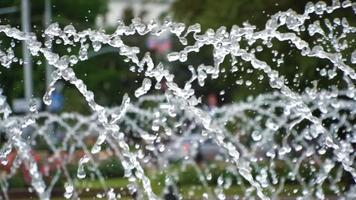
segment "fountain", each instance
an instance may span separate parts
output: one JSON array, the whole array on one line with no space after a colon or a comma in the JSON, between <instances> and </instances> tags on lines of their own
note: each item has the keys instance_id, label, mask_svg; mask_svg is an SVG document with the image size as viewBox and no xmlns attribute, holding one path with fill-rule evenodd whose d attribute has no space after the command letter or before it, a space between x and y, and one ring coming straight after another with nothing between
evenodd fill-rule
<instances>
[{"instance_id":1,"label":"fountain","mask_svg":"<svg viewBox=\"0 0 356 200\"><path fill-rule=\"evenodd\" d=\"M199 23L189 26L166 19L160 24L154 21L144 25L137 17L128 26L119 21L114 33L92 30L77 31L74 26L68 25L62 28L56 23L51 24L45 31L42 37L51 41L43 43L33 33L25 33L8 25L0 25L0 33L16 41L24 41L33 56L44 56L48 63L55 67L49 87L43 97L43 103L51 105L51 96L58 81L62 80L76 87L91 109L91 115L68 113L56 114L38 111L35 101L30 102L29 113L24 116L13 115L5 95L0 89L0 130L6 134L7 142L2 145L0 152L1 165L9 166L8 173L0 175L0 183L3 199L9 199L10 181L24 167L29 178L30 190L34 191L40 199L50 199L55 187L60 183L66 199L76 199L90 189L90 183L84 189L79 186L87 180L98 180L102 190L97 192L96 198L121 199L120 189L108 187L106 178L99 166L101 153L119 161L124 169L124 176L128 181L126 190L142 199L161 199L162 195L153 186L153 179L162 178L158 185L175 186L184 181L183 172L191 171L196 175L198 188L192 187L188 191L176 190L177 195L184 199L280 199L288 196L298 199L326 199L333 196L342 199L354 199L356 191L355 145L356 141L355 129L356 95L355 85L356 75L354 68L356 61L355 40L351 39L356 30L345 18L328 19L322 17L338 10L356 12L356 4L346 0L341 3L336 1L329 5L321 1L307 4L304 13L299 14L292 10L276 13L267 20L265 29L257 30L255 26L246 23L242 27L234 26L228 31L225 27L201 33ZM120 107L105 107L96 103L94 94L74 72L73 67L79 62L88 59L89 48L99 51L104 46L111 46L133 66L131 70L145 77L133 97L125 95ZM267 79L273 92L217 108L210 112L201 107L201 99L194 94L193 83L203 88L207 79L218 81L222 74L221 63L231 58L231 73L235 73L244 64L251 65L253 72L263 72L261 79ZM192 76L182 88L174 81L175 77L166 64L154 62L149 52L139 59L140 49L126 45L121 38L136 34L157 36L167 31L178 38L183 47L180 51L168 53L167 58L169 62L185 62L191 54L207 46L213 46L214 66L188 66ZM258 52L271 50L275 42L286 43L301 56L328 61L333 69L320 69L320 75L330 80L337 78L342 84L331 85L326 89L318 88L317 84L301 92L294 91L272 63L282 67L297 67L283 65L283 58L275 62L259 59ZM196 135L196 140L191 139L189 153L175 165L167 155L175 149L165 141L176 141ZM210 140L221 149L218 161L211 164L199 161L196 156L200 145ZM39 167L33 148L41 142L47 147L55 164L54 172L49 172ZM13 62L22 62L15 54L12 46L0 49L0 60L3 67L10 68ZM79 52L61 56L50 49L55 40L66 46L80 46ZM50 133L55 123L64 136L58 141L54 141ZM153 94L153 90L161 90L163 82L168 88L161 94ZM236 80L236 85L243 84L250 87L252 81ZM31 137L24 137L24 129L33 129ZM74 162L78 164L73 175L69 166ZM193 44L189 44L187 37L195 38ZM97 138L93 144L87 143L92 138ZM316 21L312 15L321 17ZM77 155L78 148L83 154Z\"/></svg>"}]
</instances>

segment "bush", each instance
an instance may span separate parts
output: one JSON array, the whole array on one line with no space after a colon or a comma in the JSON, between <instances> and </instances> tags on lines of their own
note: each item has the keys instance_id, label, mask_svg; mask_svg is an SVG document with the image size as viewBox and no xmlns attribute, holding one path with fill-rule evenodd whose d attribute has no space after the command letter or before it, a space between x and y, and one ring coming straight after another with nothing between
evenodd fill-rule
<instances>
[{"instance_id":1,"label":"bush","mask_svg":"<svg viewBox=\"0 0 356 200\"><path fill-rule=\"evenodd\" d=\"M180 185L196 185L201 184L198 174L197 175L195 168L191 166L187 166L186 170L179 173L179 179L177 184Z\"/></svg>"},{"instance_id":2,"label":"bush","mask_svg":"<svg viewBox=\"0 0 356 200\"><path fill-rule=\"evenodd\" d=\"M105 178L118 177L123 177L124 175L124 170L122 165L120 161L116 159L110 159L105 161L104 161L100 163L99 168L99 170Z\"/></svg>"},{"instance_id":3,"label":"bush","mask_svg":"<svg viewBox=\"0 0 356 200\"><path fill-rule=\"evenodd\" d=\"M9 183L9 188L24 188L28 185L25 182L23 174L21 170L20 170L21 172L16 174L10 179L8 183Z\"/></svg>"}]
</instances>

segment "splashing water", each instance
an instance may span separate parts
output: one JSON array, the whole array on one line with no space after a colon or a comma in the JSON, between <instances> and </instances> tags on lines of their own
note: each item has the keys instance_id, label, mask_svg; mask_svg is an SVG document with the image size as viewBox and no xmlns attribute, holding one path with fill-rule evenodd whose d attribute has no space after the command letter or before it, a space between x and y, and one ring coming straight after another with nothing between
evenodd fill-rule
<instances>
[{"instance_id":1,"label":"splashing water","mask_svg":"<svg viewBox=\"0 0 356 200\"><path fill-rule=\"evenodd\" d=\"M108 188L99 166L98 155L102 152L104 144L110 147L113 156L121 162L129 183L127 187L133 194L139 191L149 199L160 199L160 195L153 190L152 183L146 168L154 164L165 177L165 185L181 181L180 173L189 169L193 169L204 192L200 198L207 199L226 199L231 196L244 198L277 199L287 195L302 199L324 199L331 195L349 199L355 198L356 186L355 150L356 136L355 132L356 94L355 86L356 74L354 67L356 57L354 40L346 40L355 35L356 29L344 17L331 20L321 17L337 10L356 12L356 3L333 1L332 6L320 1L315 4L308 2L302 15L291 10L279 12L268 19L264 30L257 30L255 26L245 23L243 27L233 26L229 32L224 26L216 30L209 29L202 34L199 23L188 27L183 24L165 20L160 26L155 20L146 25L134 18L128 27L119 21L116 31L111 34L90 29L78 32L71 24L61 29L57 23L49 25L43 36L51 40L44 44L31 33L24 33L8 25L0 25L0 32L13 40L24 41L33 56L43 55L50 65L55 67L49 87L43 97L43 102L49 106L56 82L62 79L76 87L92 110L92 114L88 116L72 113L57 115L46 112L38 112L35 104L30 104L30 113L23 117L12 115L2 90L0 90L0 130L6 133L8 140L0 149L0 161L3 166L9 165L9 154L16 152L9 174L1 175L0 184L4 198L8 198L9 182L23 164L27 168L31 179L30 184L40 199L49 199L54 186L63 173L65 180L63 193L65 198L78 198L80 194L77 182L90 176L99 180L104 192L97 194L97 198L120 199L120 192ZM104 107L95 101L94 94L76 75L72 68L79 62L88 59L90 43L95 52L105 45L115 48L134 66L134 70L145 77L134 95L136 99L132 100L126 94L120 107ZM225 105L210 112L203 109L192 85L195 81L203 88L207 79L216 80L223 72L221 65L229 55L231 59L231 73L238 71L237 62L252 66L252 72L262 72L273 91L242 102ZM327 61L333 66L335 70L320 69L320 74L330 79L337 77L345 86L334 85L328 89L308 88L300 93L293 90L275 66L259 58L258 52L271 50L275 42L286 43L301 55ZM168 62L186 62L189 55L208 45L213 47L214 66L189 66L191 77L182 88L174 82L174 76L165 63L154 63L149 52L139 59L140 49L126 45L121 37L136 34L143 35L150 34L158 36L166 31L176 36L185 48L177 52L172 52L167 55ZM48 184L33 155L31 143L41 139L45 141L58 163L56 174ZM199 145L210 139L222 150L221 164L205 167L194 158ZM177 141L189 137L192 147L178 168L169 162L169 152L175 150L161 140ZM51 50L51 42L61 40L65 46L80 46L78 54L59 55ZM2 66L10 68L12 63L20 62L11 46L0 52L0 61ZM79 159L76 177L70 173L67 166L78 148L85 154ZM54 143L49 133L54 122L66 133L59 145ZM166 80L167 90L163 95L148 95L152 91L161 87L151 87L154 82L159 82ZM133 150L128 143L129 133L135 133L140 139ZM216 188L211 188L213 172L222 167L223 171L216 177ZM35 130L30 139L23 139L24 132L30 127ZM253 86L253 81L241 79L236 81L237 86L245 82L246 87ZM96 141L90 150L85 140L95 135ZM146 102L155 102L154 106L148 108L142 105ZM188 36L194 37L194 44L188 45ZM235 186L242 188L242 192L229 190ZM277 66L283 66L284 59L277 59ZM237 133L228 127L232 124L238 129ZM285 194L291 184L294 188L290 193ZM197 143L191 136L200 135ZM312 15L320 16L320 20L313 20ZM189 120L189 126L184 125Z\"/></svg>"}]
</instances>

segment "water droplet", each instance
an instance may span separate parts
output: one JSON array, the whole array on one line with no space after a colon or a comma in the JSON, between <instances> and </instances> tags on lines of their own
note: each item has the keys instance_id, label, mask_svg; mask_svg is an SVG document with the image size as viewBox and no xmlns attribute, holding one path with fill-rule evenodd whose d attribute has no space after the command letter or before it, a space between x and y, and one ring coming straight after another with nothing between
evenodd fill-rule
<instances>
[{"instance_id":1,"label":"water droplet","mask_svg":"<svg viewBox=\"0 0 356 200\"><path fill-rule=\"evenodd\" d=\"M253 131L251 137L252 135L252 139L257 142L258 140L259 142L262 138L262 134L258 131Z\"/></svg>"},{"instance_id":2,"label":"water droplet","mask_svg":"<svg viewBox=\"0 0 356 200\"><path fill-rule=\"evenodd\" d=\"M74 190L74 186L71 184L67 182L66 182L64 186L65 187L65 191L64 196L66 199L70 199L73 195Z\"/></svg>"},{"instance_id":3,"label":"water droplet","mask_svg":"<svg viewBox=\"0 0 356 200\"><path fill-rule=\"evenodd\" d=\"M142 83L142 86L135 91L135 96L138 97L139 97L147 93L150 89L152 85L152 83L150 79L149 78L145 78Z\"/></svg>"}]
</instances>

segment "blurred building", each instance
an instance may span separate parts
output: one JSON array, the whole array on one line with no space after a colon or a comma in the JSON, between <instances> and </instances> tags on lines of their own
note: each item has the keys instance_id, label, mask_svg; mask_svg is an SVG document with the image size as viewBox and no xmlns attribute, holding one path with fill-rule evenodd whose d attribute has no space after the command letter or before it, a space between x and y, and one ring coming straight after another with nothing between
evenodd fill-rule
<instances>
[{"instance_id":1,"label":"blurred building","mask_svg":"<svg viewBox=\"0 0 356 200\"><path fill-rule=\"evenodd\" d=\"M108 7L108 12L103 16L98 17L97 22L97 26L102 27L114 26L117 24L117 20L125 18L125 15L127 15L128 10L132 12L133 17L139 17L146 22L152 19L158 19L161 15L166 13L169 9L171 4L174 0L109 0Z\"/></svg>"}]
</instances>

